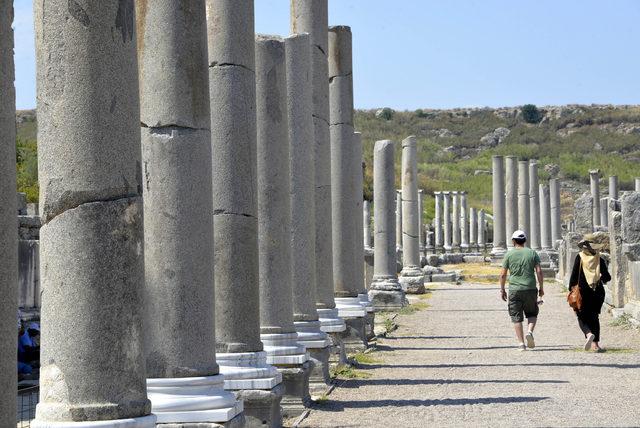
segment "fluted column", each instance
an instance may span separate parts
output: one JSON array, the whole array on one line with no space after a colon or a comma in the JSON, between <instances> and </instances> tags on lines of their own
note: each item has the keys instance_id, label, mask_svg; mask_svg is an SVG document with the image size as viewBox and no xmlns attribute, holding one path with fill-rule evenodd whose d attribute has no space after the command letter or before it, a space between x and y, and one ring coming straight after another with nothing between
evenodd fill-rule
<instances>
[{"instance_id":1,"label":"fluted column","mask_svg":"<svg viewBox=\"0 0 640 428\"><path fill-rule=\"evenodd\" d=\"M145 312L145 342L147 370L147 391L159 423L226 423L235 417L237 423L243 422L242 405L232 393L224 390L224 378L220 375L215 356L213 247L212 159L211 146L205 0L188 1L155 0L152 8L137 7L137 29L140 40L139 65L141 104L143 174L145 178L144 200ZM185 96L176 98L176 92Z\"/></svg>"},{"instance_id":2,"label":"fluted column","mask_svg":"<svg viewBox=\"0 0 640 428\"><path fill-rule=\"evenodd\" d=\"M549 179L550 199L551 221L551 229L552 243L553 247L557 249L559 243L562 239L561 212L560 183L557 179Z\"/></svg>"},{"instance_id":3,"label":"fluted column","mask_svg":"<svg viewBox=\"0 0 640 428\"><path fill-rule=\"evenodd\" d=\"M467 192L462 190L459 194L460 202L460 244L462 252L467 252L469 249L469 220L468 215Z\"/></svg>"},{"instance_id":4,"label":"fluted column","mask_svg":"<svg viewBox=\"0 0 640 428\"><path fill-rule=\"evenodd\" d=\"M396 272L396 262L394 236L395 223L394 208L396 193L394 187L395 177L394 158L394 142L387 140L375 142L374 151L374 246L374 273L369 296L376 310L391 310L401 308L407 304L403 290L400 285Z\"/></svg>"},{"instance_id":5,"label":"fluted column","mask_svg":"<svg viewBox=\"0 0 640 428\"><path fill-rule=\"evenodd\" d=\"M508 249L513 246L511 238L512 234L518 229L518 158L514 156L506 156L505 169L505 203L506 207L505 226L506 228L505 233Z\"/></svg>"},{"instance_id":6,"label":"fluted column","mask_svg":"<svg viewBox=\"0 0 640 428\"><path fill-rule=\"evenodd\" d=\"M40 244L42 299L41 317L42 327L40 385L40 400L32 426L93 427L131 426L154 427L156 419L146 395L142 294L144 283L142 195L144 182L141 173L140 114L134 2L104 0L66 7L59 2L36 2L34 6L37 61L38 143L41 217ZM3 20L8 8L2 6Z\"/></svg>"},{"instance_id":7,"label":"fluted column","mask_svg":"<svg viewBox=\"0 0 640 428\"><path fill-rule=\"evenodd\" d=\"M16 397L17 385L16 356L17 336L16 323L18 271L18 238L16 186L16 141L14 71L13 4L12 0L1 0L0 5L0 95L0 176L0 294L1 298L0 302L0 426L13 427L16 423Z\"/></svg>"},{"instance_id":8,"label":"fluted column","mask_svg":"<svg viewBox=\"0 0 640 428\"><path fill-rule=\"evenodd\" d=\"M530 206L529 183L529 161L519 161L518 164L518 229L523 230L529 237L530 233ZM530 247L530 244L526 245Z\"/></svg>"},{"instance_id":9,"label":"fluted column","mask_svg":"<svg viewBox=\"0 0 640 428\"><path fill-rule=\"evenodd\" d=\"M602 224L600 208L600 187L599 183L600 175L600 171L596 169L596 170L589 170L590 178L590 186L591 194L593 202L593 209L592 214L594 227L601 226Z\"/></svg>"},{"instance_id":10,"label":"fluted column","mask_svg":"<svg viewBox=\"0 0 640 428\"><path fill-rule=\"evenodd\" d=\"M538 167L537 161L531 160L529 166L529 195L530 201L529 203L530 221L529 242L532 249L537 250L541 250L540 241L540 207L539 190Z\"/></svg>"},{"instance_id":11,"label":"fluted column","mask_svg":"<svg viewBox=\"0 0 640 428\"><path fill-rule=\"evenodd\" d=\"M443 223L443 192L434 192L435 202L435 218L434 222L435 232L435 246L436 252L441 252L444 246Z\"/></svg>"},{"instance_id":12,"label":"fluted column","mask_svg":"<svg viewBox=\"0 0 640 428\"><path fill-rule=\"evenodd\" d=\"M444 228L444 248L446 252L452 251L452 238L451 215L451 192L447 191L442 192L444 201L443 206Z\"/></svg>"},{"instance_id":13,"label":"fluted column","mask_svg":"<svg viewBox=\"0 0 640 428\"><path fill-rule=\"evenodd\" d=\"M502 156L493 156L492 161L492 193L493 215L493 243L492 256L501 257L506 250L506 242L505 233L506 229L505 222L505 197L504 174L504 160Z\"/></svg>"},{"instance_id":14,"label":"fluted column","mask_svg":"<svg viewBox=\"0 0 640 428\"><path fill-rule=\"evenodd\" d=\"M551 218L549 186L540 184L539 190L540 196L540 208L541 230L541 244L542 250L552 250Z\"/></svg>"}]
</instances>

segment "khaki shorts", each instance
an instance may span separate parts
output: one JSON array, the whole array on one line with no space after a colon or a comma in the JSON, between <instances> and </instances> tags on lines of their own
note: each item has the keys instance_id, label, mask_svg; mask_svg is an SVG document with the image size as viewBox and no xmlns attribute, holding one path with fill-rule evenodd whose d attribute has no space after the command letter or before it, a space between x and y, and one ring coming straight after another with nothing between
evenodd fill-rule
<instances>
[{"instance_id":1,"label":"khaki shorts","mask_svg":"<svg viewBox=\"0 0 640 428\"><path fill-rule=\"evenodd\" d=\"M528 319L537 317L539 310L537 300L538 293L537 289L527 290L509 291L508 302L508 311L512 322L515 323L523 322L525 317Z\"/></svg>"}]
</instances>

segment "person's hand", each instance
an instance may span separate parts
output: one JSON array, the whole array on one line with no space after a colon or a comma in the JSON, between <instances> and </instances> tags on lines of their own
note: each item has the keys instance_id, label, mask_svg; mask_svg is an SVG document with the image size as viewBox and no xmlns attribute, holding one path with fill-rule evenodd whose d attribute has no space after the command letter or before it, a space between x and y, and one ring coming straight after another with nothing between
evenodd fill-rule
<instances>
[{"instance_id":1,"label":"person's hand","mask_svg":"<svg viewBox=\"0 0 640 428\"><path fill-rule=\"evenodd\" d=\"M505 289L501 289L501 296L502 300L506 302L507 300L507 293Z\"/></svg>"},{"instance_id":2,"label":"person's hand","mask_svg":"<svg viewBox=\"0 0 640 428\"><path fill-rule=\"evenodd\" d=\"M545 293L544 294L544 290L545 289L541 288L539 290L539 297L543 297Z\"/></svg>"}]
</instances>

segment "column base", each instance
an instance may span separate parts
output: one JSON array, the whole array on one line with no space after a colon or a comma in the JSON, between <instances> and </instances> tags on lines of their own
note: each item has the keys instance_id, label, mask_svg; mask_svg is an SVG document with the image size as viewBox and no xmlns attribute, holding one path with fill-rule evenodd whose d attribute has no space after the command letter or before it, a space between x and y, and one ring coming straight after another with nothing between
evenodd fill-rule
<instances>
[{"instance_id":1,"label":"column base","mask_svg":"<svg viewBox=\"0 0 640 428\"><path fill-rule=\"evenodd\" d=\"M293 365L302 364L310 359L306 351L305 346L298 342L298 334L294 332L292 333L270 334L261 334L260 336L264 346L264 351L267 355L266 360L267 364L276 365Z\"/></svg>"},{"instance_id":2,"label":"column base","mask_svg":"<svg viewBox=\"0 0 640 428\"><path fill-rule=\"evenodd\" d=\"M246 426L246 420L243 412L235 417L231 420L223 423L206 423L201 422L197 423L158 423L155 428L242 428Z\"/></svg>"},{"instance_id":3,"label":"column base","mask_svg":"<svg viewBox=\"0 0 640 428\"><path fill-rule=\"evenodd\" d=\"M309 382L312 393L319 389L323 390L330 383L329 364L329 359L331 340L327 333L321 331L321 325L320 321L302 321L293 323L298 333L298 342L305 346L309 355L310 359L313 363Z\"/></svg>"},{"instance_id":4,"label":"column base","mask_svg":"<svg viewBox=\"0 0 640 428\"><path fill-rule=\"evenodd\" d=\"M339 332L344 331L346 327L344 321L338 314L337 308L325 308L321 309L317 309L319 320L321 325L320 326L321 331L328 333L335 333Z\"/></svg>"},{"instance_id":5,"label":"column base","mask_svg":"<svg viewBox=\"0 0 640 428\"><path fill-rule=\"evenodd\" d=\"M503 258L507 251L507 249L503 247L493 247L491 251L491 257L492 261L499 261Z\"/></svg>"},{"instance_id":6,"label":"column base","mask_svg":"<svg viewBox=\"0 0 640 428\"><path fill-rule=\"evenodd\" d=\"M237 402L233 394L224 390L224 376L218 375L205 377L179 378L155 378L147 379L147 394L152 406L152 412L156 415L158 424L174 424L178 425L189 423L213 423L215 427L230 421L243 412L242 402Z\"/></svg>"},{"instance_id":7,"label":"column base","mask_svg":"<svg viewBox=\"0 0 640 428\"><path fill-rule=\"evenodd\" d=\"M294 367L279 368L280 373L283 375L284 395L281 402L284 417L289 418L296 417L302 414L306 408L310 407L311 403L311 398L309 388L310 377L313 367L313 362L308 361L301 365Z\"/></svg>"},{"instance_id":8,"label":"column base","mask_svg":"<svg viewBox=\"0 0 640 428\"><path fill-rule=\"evenodd\" d=\"M343 319L357 317L364 317L366 314L366 308L362 305L359 297L336 297L335 299L336 307L338 311L338 315Z\"/></svg>"},{"instance_id":9,"label":"column base","mask_svg":"<svg viewBox=\"0 0 640 428\"><path fill-rule=\"evenodd\" d=\"M33 428L155 428L157 420L155 414L142 417L125 419L98 421L68 422L64 421L56 422L58 421L44 421L36 419L30 423Z\"/></svg>"},{"instance_id":10,"label":"column base","mask_svg":"<svg viewBox=\"0 0 640 428\"><path fill-rule=\"evenodd\" d=\"M277 369L266 362L267 356L265 351L260 352L240 353L220 353L216 354L216 359L219 365L221 374L224 375L224 386L225 390L270 390L282 382L282 376Z\"/></svg>"},{"instance_id":11,"label":"column base","mask_svg":"<svg viewBox=\"0 0 640 428\"><path fill-rule=\"evenodd\" d=\"M282 426L282 410L280 404L284 394L284 387L281 383L272 388L267 390L254 390L248 389L235 392L237 399L244 402L245 427L250 428L278 428Z\"/></svg>"},{"instance_id":12,"label":"column base","mask_svg":"<svg viewBox=\"0 0 640 428\"><path fill-rule=\"evenodd\" d=\"M346 329L346 322L345 325L345 329L341 332L329 333L332 341L332 346L330 349L330 362L336 362L339 364L346 364L348 363L345 344L343 342L342 338L342 334Z\"/></svg>"},{"instance_id":13,"label":"column base","mask_svg":"<svg viewBox=\"0 0 640 428\"><path fill-rule=\"evenodd\" d=\"M391 311L400 309L408 305L408 302L404 292L401 288L398 290L385 290L373 289L369 291L369 296L373 304L375 311Z\"/></svg>"},{"instance_id":14,"label":"column base","mask_svg":"<svg viewBox=\"0 0 640 428\"><path fill-rule=\"evenodd\" d=\"M331 346L327 346L323 348L314 348L308 349L310 356L310 360L313 364L309 380L309 387L311 395L316 395L324 393L327 387L331 383L329 359L331 352Z\"/></svg>"},{"instance_id":15,"label":"column base","mask_svg":"<svg viewBox=\"0 0 640 428\"><path fill-rule=\"evenodd\" d=\"M359 294L358 297L366 312L365 318L366 324L365 328L367 341L372 340L375 336L374 330L374 326L375 318L373 305L369 299L368 293L364 292L366 293Z\"/></svg>"},{"instance_id":16,"label":"column base","mask_svg":"<svg viewBox=\"0 0 640 428\"><path fill-rule=\"evenodd\" d=\"M367 349L368 345L366 330L366 321L364 317L358 317L356 318L349 318L345 320L347 327L345 331L340 333L341 342L345 353L352 353L361 352Z\"/></svg>"},{"instance_id":17,"label":"column base","mask_svg":"<svg viewBox=\"0 0 640 428\"><path fill-rule=\"evenodd\" d=\"M416 266L406 266L402 271L399 277L399 282L403 290L408 294L423 294L426 290L424 286L424 275L420 267Z\"/></svg>"}]
</instances>

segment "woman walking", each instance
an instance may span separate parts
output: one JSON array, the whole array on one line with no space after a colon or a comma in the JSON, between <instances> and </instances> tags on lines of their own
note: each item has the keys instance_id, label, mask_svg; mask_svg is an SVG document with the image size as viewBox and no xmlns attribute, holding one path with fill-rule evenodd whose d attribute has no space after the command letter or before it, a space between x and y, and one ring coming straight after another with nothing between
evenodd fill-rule
<instances>
[{"instance_id":1,"label":"woman walking","mask_svg":"<svg viewBox=\"0 0 640 428\"><path fill-rule=\"evenodd\" d=\"M600 325L599 316L605 297L605 292L603 284L611 280L606 263L600 256L599 250L602 248L602 244L598 244L593 241L592 235L586 235L578 244L580 251L575 260L570 281L570 292L575 286L579 286L582 302L581 308L576 311L579 325L586 338L584 349L599 352L605 351L599 346L600 336Z\"/></svg>"}]
</instances>

